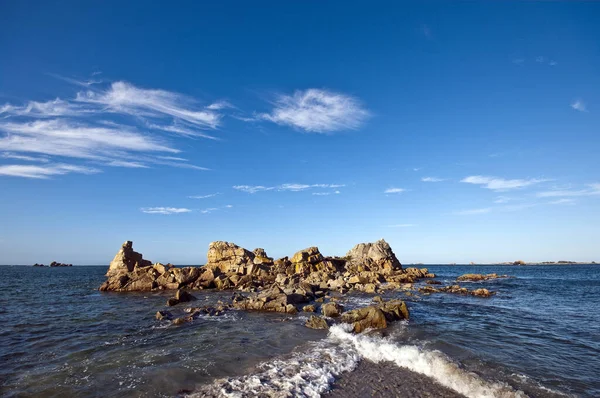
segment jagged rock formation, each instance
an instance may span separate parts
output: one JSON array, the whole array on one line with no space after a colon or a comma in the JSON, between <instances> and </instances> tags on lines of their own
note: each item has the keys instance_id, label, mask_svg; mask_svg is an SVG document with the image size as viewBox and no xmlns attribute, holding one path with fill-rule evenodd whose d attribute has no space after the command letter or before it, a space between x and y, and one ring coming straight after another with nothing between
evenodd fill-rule
<instances>
[{"instance_id":1,"label":"jagged rock formation","mask_svg":"<svg viewBox=\"0 0 600 398\"><path fill-rule=\"evenodd\" d=\"M401 264L386 241L382 239L374 243L361 243L356 245L346 254L347 264L347 269L357 272L374 271L378 271L385 274L389 274L402 268Z\"/></svg>"},{"instance_id":2,"label":"jagged rock formation","mask_svg":"<svg viewBox=\"0 0 600 398\"><path fill-rule=\"evenodd\" d=\"M260 248L250 251L232 243L220 241L210 243L207 257L209 262L203 267L193 267L177 268L169 264L152 263L144 258L142 254L134 251L132 241L125 242L110 264L107 274L107 280L99 289L105 291L146 291L158 289L166 289L173 290L185 287L192 290L213 288L255 291L274 283L280 286L293 286L303 282L313 286L315 291L337 290L343 293L352 290L374 293L381 289L393 289L422 277L434 277L424 269L410 268L404 271L388 243L381 239L379 242L359 244L348 252L347 258L324 257L316 246L296 252L291 258L286 257L276 260L268 256L264 249Z\"/></svg>"},{"instance_id":3,"label":"jagged rock formation","mask_svg":"<svg viewBox=\"0 0 600 398\"><path fill-rule=\"evenodd\" d=\"M149 266L152 264L149 260L144 260L142 254L134 251L132 247L133 243L130 241L126 241L116 255L109 265L109 269L106 275L107 277L124 272L133 272L134 268Z\"/></svg>"}]
</instances>

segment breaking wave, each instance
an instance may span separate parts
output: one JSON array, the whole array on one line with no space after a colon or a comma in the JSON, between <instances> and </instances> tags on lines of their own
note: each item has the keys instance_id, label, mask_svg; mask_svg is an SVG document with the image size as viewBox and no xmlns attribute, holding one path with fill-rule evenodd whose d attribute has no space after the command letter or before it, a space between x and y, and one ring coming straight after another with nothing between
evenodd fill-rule
<instances>
[{"instance_id":1,"label":"breaking wave","mask_svg":"<svg viewBox=\"0 0 600 398\"><path fill-rule=\"evenodd\" d=\"M210 385L201 387L189 396L194 397L233 397L238 398L259 396L264 397L318 397L330 388L336 377L342 373L352 371L361 360L365 359L376 363L383 362L390 362L396 365L430 377L440 384L468 397L489 398L515 398L528 397L525 393L514 389L505 383L487 381L475 374L461 368L442 353L423 349L413 345L401 345L387 338L365 335L356 335L349 332L348 325L336 325L331 327L328 338L312 343L287 357L275 359L258 365L252 374L218 380Z\"/></svg>"}]
</instances>

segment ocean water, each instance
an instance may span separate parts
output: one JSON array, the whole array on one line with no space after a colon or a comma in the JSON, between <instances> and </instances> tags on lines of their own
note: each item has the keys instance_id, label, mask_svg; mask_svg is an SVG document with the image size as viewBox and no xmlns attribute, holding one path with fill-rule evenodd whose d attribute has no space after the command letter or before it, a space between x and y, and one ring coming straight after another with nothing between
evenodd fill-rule
<instances>
[{"instance_id":1,"label":"ocean water","mask_svg":"<svg viewBox=\"0 0 600 398\"><path fill-rule=\"evenodd\" d=\"M384 298L400 297L406 300L412 315L410 321L397 323L384 331L355 336L342 326L334 326L329 332L304 328L306 316L232 311L221 317L203 317L181 327L153 319L155 312L164 309L169 293L104 293L96 290L103 281L106 267L39 268L2 265L0 283L0 395L6 397L136 397L172 396L287 397L437 396L498 397L599 397L600 391L600 266L428 266L442 282L450 283L463 273L506 273L516 278L461 284L470 288L484 287L498 292L490 299L443 294L405 296L403 292L388 292ZM199 300L192 305L210 304L231 298L232 292L194 292ZM347 308L368 304L372 299L365 295L352 295L342 299Z\"/></svg>"}]
</instances>

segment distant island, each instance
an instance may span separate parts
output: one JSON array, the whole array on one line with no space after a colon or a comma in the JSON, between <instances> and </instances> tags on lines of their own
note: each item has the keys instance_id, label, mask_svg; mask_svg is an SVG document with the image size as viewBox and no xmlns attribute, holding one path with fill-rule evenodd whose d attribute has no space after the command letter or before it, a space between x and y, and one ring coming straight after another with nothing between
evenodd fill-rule
<instances>
[{"instance_id":1,"label":"distant island","mask_svg":"<svg viewBox=\"0 0 600 398\"><path fill-rule=\"evenodd\" d=\"M48 265L51 267L70 267L73 265L71 264L61 263L54 261L53 261ZM46 266L44 264L36 263L32 265L35 267L42 267Z\"/></svg>"},{"instance_id":2,"label":"distant island","mask_svg":"<svg viewBox=\"0 0 600 398\"><path fill-rule=\"evenodd\" d=\"M585 262L580 262L563 260L557 261L530 262L526 262L522 260L519 260L510 262L485 263L481 263L471 262L468 264L451 263L443 264L435 264L413 263L407 264L412 266L433 265L446 265L455 266L474 265L472 266L480 265L484 265L489 266L493 265L497 265L524 266L532 266L547 265L551 266L570 265L594 265L599 264L595 261Z\"/></svg>"}]
</instances>

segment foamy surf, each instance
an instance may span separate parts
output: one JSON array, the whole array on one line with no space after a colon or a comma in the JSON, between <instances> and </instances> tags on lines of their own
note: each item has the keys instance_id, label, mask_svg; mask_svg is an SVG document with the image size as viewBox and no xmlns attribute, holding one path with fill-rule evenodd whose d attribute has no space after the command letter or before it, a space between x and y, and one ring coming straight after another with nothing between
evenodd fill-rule
<instances>
[{"instance_id":1,"label":"foamy surf","mask_svg":"<svg viewBox=\"0 0 600 398\"><path fill-rule=\"evenodd\" d=\"M475 374L464 370L440 352L427 350L411 345L402 345L378 336L356 335L349 332L348 325L336 325L331 328L327 338L310 344L302 350L294 353L288 357L275 359L258 365L252 374L236 377L218 380L210 385L201 387L189 396L196 397L231 397L240 398L260 396L267 397L319 397L323 393L330 389L336 377L345 372L353 371L362 358L376 363L388 362L432 378L441 385L449 388L467 397L488 398L517 398L528 397L525 393L516 390L504 383L487 381Z\"/></svg>"},{"instance_id":2,"label":"foamy surf","mask_svg":"<svg viewBox=\"0 0 600 398\"><path fill-rule=\"evenodd\" d=\"M331 328L329 338L344 343L350 343L360 357L377 363L382 362L391 362L396 365L427 376L433 379L442 385L468 397L479 398L517 398L528 397L525 393L516 390L504 383L486 381L477 375L462 369L440 352L427 350L411 345L400 345L384 338L365 335L361 334L357 335L348 332L346 327L336 325Z\"/></svg>"},{"instance_id":3,"label":"foamy surf","mask_svg":"<svg viewBox=\"0 0 600 398\"><path fill-rule=\"evenodd\" d=\"M192 397L233 397L237 398L248 397L306 397L315 398L327 391L337 375L353 370L360 360L360 356L355 350L349 349L348 344L337 344L329 338L311 344L303 350L283 359L275 359L258 365L255 373L235 378L222 379L215 381L212 385L200 387L197 391L188 396Z\"/></svg>"}]
</instances>

